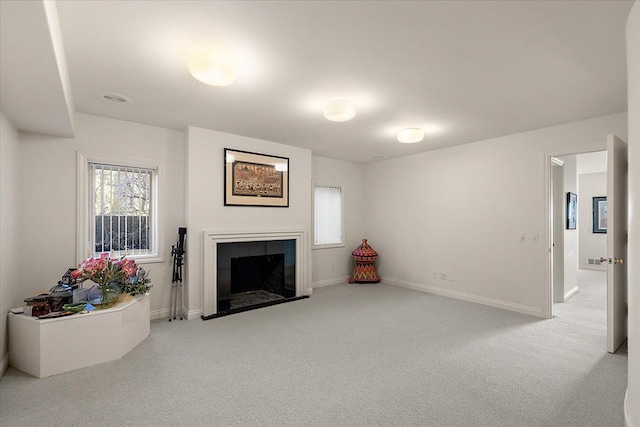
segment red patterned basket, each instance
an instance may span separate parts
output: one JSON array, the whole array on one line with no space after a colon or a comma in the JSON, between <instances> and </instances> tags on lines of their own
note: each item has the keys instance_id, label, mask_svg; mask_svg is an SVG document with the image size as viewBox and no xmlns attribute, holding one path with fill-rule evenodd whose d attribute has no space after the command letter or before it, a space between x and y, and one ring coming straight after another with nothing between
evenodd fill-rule
<instances>
[{"instance_id":1,"label":"red patterned basket","mask_svg":"<svg viewBox=\"0 0 640 427\"><path fill-rule=\"evenodd\" d=\"M378 253L367 244L367 239L363 239L361 244L352 252L352 257L356 262L353 273L349 280L349 283L357 282L358 283L371 282L378 283L380 279L375 268L374 263L378 258Z\"/></svg>"}]
</instances>

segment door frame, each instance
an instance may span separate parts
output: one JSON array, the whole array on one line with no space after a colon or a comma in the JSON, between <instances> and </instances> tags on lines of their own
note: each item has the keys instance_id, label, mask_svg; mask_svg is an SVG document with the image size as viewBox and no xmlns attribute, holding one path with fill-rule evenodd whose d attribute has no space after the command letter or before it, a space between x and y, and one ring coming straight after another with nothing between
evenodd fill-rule
<instances>
[{"instance_id":1,"label":"door frame","mask_svg":"<svg viewBox=\"0 0 640 427\"><path fill-rule=\"evenodd\" d=\"M543 267L542 288L542 318L553 318L552 259L553 250L551 250L553 231L552 227L553 223L551 219L553 214L552 209L553 205L551 199L553 195L552 162L552 157L559 157L567 155L582 154L607 150L607 141L606 136L599 141L570 146L553 148L543 152L541 156L542 184L543 185L542 192L544 201L543 208L544 233L542 233L540 252Z\"/></svg>"},{"instance_id":2,"label":"door frame","mask_svg":"<svg viewBox=\"0 0 640 427\"><path fill-rule=\"evenodd\" d=\"M551 177L552 181L551 188L552 193L551 198L551 240L550 244L551 254L551 269L552 273L551 278L552 303L564 302L565 291L564 282L564 231L565 225L563 220L564 204L562 203L565 199L564 194L564 161L555 157L551 157Z\"/></svg>"}]
</instances>

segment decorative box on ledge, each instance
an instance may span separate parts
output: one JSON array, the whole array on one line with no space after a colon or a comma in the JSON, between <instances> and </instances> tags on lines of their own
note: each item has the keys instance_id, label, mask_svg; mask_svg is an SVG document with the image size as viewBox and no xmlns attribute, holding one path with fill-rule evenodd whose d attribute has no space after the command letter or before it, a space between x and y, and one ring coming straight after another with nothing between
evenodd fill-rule
<instances>
[{"instance_id":1,"label":"decorative box on ledge","mask_svg":"<svg viewBox=\"0 0 640 427\"><path fill-rule=\"evenodd\" d=\"M39 378L45 377L119 359L129 352L144 340L150 333L150 294L143 298L121 303L111 308L63 317L43 320L27 315L9 313L9 364L15 368Z\"/></svg>"}]
</instances>

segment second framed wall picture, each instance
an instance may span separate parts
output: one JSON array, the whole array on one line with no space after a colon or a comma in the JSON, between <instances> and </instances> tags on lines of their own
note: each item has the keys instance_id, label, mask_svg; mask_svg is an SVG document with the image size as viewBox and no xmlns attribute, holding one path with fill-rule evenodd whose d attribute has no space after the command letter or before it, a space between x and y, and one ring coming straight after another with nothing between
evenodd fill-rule
<instances>
[{"instance_id":1,"label":"second framed wall picture","mask_svg":"<svg viewBox=\"0 0 640 427\"><path fill-rule=\"evenodd\" d=\"M289 207L289 158L282 157L225 148L224 153L225 171L224 188L224 206L230 206Z\"/></svg>"},{"instance_id":2,"label":"second framed wall picture","mask_svg":"<svg viewBox=\"0 0 640 427\"><path fill-rule=\"evenodd\" d=\"M593 197L593 233L607 233L607 197Z\"/></svg>"},{"instance_id":3,"label":"second framed wall picture","mask_svg":"<svg viewBox=\"0 0 640 427\"><path fill-rule=\"evenodd\" d=\"M576 229L577 221L577 196L575 193L567 192L566 219L566 229L571 230Z\"/></svg>"}]
</instances>

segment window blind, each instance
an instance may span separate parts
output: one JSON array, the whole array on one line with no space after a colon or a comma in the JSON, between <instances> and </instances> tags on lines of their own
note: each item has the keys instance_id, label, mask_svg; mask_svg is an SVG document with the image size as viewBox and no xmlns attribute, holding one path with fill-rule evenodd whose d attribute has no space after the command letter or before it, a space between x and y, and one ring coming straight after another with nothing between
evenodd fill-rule
<instances>
[{"instance_id":1,"label":"window blind","mask_svg":"<svg viewBox=\"0 0 640 427\"><path fill-rule=\"evenodd\" d=\"M314 245L333 244L338 244L343 242L342 217L342 188L338 186L314 185Z\"/></svg>"}]
</instances>

